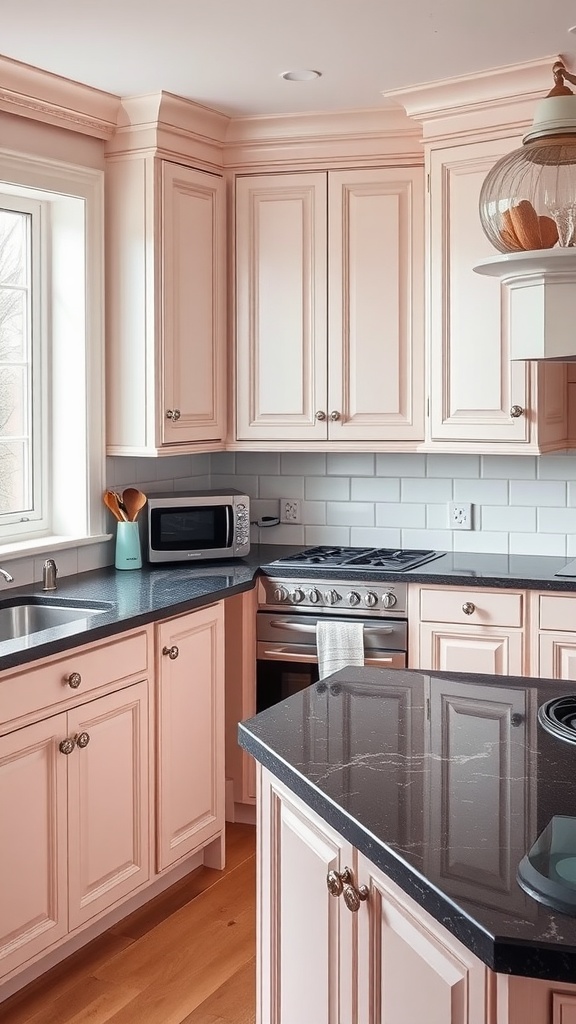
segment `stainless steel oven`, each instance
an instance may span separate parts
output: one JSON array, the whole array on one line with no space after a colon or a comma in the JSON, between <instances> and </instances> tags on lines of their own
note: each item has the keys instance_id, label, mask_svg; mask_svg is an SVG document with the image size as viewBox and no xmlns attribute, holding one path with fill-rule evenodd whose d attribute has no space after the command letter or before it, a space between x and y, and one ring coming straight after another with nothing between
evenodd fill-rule
<instances>
[{"instance_id":1,"label":"stainless steel oven","mask_svg":"<svg viewBox=\"0 0 576 1024\"><path fill-rule=\"evenodd\" d=\"M259 584L259 609L257 616L257 710L261 711L318 681L318 657L316 643L316 625L319 619L338 622L359 621L363 624L365 665L386 668L405 668L407 660L406 584L400 583L379 585L375 584L328 580L309 580L301 583L291 579L262 578Z\"/></svg>"}]
</instances>

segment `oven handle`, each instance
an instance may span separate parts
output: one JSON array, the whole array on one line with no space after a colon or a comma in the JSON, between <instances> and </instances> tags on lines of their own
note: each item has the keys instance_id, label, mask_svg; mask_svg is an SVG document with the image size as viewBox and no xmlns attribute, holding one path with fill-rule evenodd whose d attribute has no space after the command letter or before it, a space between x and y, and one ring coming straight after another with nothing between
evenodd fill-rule
<instances>
[{"instance_id":1,"label":"oven handle","mask_svg":"<svg viewBox=\"0 0 576 1024\"><path fill-rule=\"evenodd\" d=\"M316 654L306 654L290 652L285 648L277 646L272 649L263 649L262 654L268 656L273 660L292 661L300 663L318 663L318 658ZM392 664L395 659L394 655L384 657L371 657L366 658L364 663L366 666ZM397 652L396 658L399 658L401 652Z\"/></svg>"},{"instance_id":2,"label":"oven handle","mask_svg":"<svg viewBox=\"0 0 576 1024\"><path fill-rule=\"evenodd\" d=\"M288 631L303 632L316 632L316 625L305 623L296 623L285 620L271 620L269 624L271 627L284 629ZM395 631L393 627L368 626L364 625L364 633L372 633L380 635L387 634L391 634ZM349 621L353 622L352 617Z\"/></svg>"},{"instance_id":3,"label":"oven handle","mask_svg":"<svg viewBox=\"0 0 576 1024\"><path fill-rule=\"evenodd\" d=\"M226 519L226 547L231 548L233 541L233 535L232 512L231 506L228 504L225 505Z\"/></svg>"}]
</instances>

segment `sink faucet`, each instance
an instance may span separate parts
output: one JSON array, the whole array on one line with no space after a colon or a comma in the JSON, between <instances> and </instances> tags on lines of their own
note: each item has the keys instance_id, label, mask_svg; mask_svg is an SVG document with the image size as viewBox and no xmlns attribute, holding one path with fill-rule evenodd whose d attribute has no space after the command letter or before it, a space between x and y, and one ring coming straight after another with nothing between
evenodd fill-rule
<instances>
[{"instance_id":1,"label":"sink faucet","mask_svg":"<svg viewBox=\"0 0 576 1024\"><path fill-rule=\"evenodd\" d=\"M5 569L1 567L0 568L0 575L4 578L7 583L10 583L14 581L14 577Z\"/></svg>"},{"instance_id":2,"label":"sink faucet","mask_svg":"<svg viewBox=\"0 0 576 1024\"><path fill-rule=\"evenodd\" d=\"M44 562L43 569L43 591L53 591L57 589L56 582L56 578L58 570L55 561L52 559L48 559Z\"/></svg>"}]
</instances>

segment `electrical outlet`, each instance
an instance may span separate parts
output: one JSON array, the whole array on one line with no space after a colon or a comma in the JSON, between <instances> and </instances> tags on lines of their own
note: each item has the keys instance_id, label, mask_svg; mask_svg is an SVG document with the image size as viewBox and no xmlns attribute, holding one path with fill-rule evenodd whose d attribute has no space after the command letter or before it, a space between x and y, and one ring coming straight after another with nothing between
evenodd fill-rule
<instances>
[{"instance_id":1,"label":"electrical outlet","mask_svg":"<svg viewBox=\"0 0 576 1024\"><path fill-rule=\"evenodd\" d=\"M301 524L302 520L301 515L301 503L300 499L293 499L281 498L279 503L280 505L280 522L287 524Z\"/></svg>"},{"instance_id":2,"label":"electrical outlet","mask_svg":"<svg viewBox=\"0 0 576 1024\"><path fill-rule=\"evenodd\" d=\"M449 527L453 529L472 530L472 510L473 506L469 503L461 502L449 502Z\"/></svg>"}]
</instances>

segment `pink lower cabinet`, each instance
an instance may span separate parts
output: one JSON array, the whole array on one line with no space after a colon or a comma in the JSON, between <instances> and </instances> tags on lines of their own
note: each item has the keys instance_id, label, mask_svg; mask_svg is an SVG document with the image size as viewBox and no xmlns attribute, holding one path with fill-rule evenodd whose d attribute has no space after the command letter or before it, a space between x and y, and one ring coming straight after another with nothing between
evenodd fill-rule
<instances>
[{"instance_id":1,"label":"pink lower cabinet","mask_svg":"<svg viewBox=\"0 0 576 1024\"><path fill-rule=\"evenodd\" d=\"M148 688L146 682L140 682L68 712L68 737L75 738L75 746L68 758L69 854L69 929L76 928L136 889L150 878L148 755Z\"/></svg>"},{"instance_id":2,"label":"pink lower cabinet","mask_svg":"<svg viewBox=\"0 0 576 1024\"><path fill-rule=\"evenodd\" d=\"M157 801L157 842L158 870L163 870L185 856L212 843L211 850L205 856L205 862L215 867L223 867L223 842L225 807L224 740L224 607L219 603L159 624L157 628L157 708L158 720Z\"/></svg>"},{"instance_id":3,"label":"pink lower cabinet","mask_svg":"<svg viewBox=\"0 0 576 1024\"><path fill-rule=\"evenodd\" d=\"M0 737L0 976L9 974L78 927L116 904L149 879L148 706L147 681L143 681Z\"/></svg>"},{"instance_id":4,"label":"pink lower cabinet","mask_svg":"<svg viewBox=\"0 0 576 1024\"><path fill-rule=\"evenodd\" d=\"M495 1024L487 1015L488 969L362 855L265 770L259 767L260 789L258 843L258 1024L418 1024Z\"/></svg>"},{"instance_id":5,"label":"pink lower cabinet","mask_svg":"<svg viewBox=\"0 0 576 1024\"><path fill-rule=\"evenodd\" d=\"M59 753L58 744L66 734L66 714L60 714L0 737L0 978L65 936L68 930L67 909L67 758Z\"/></svg>"}]
</instances>

